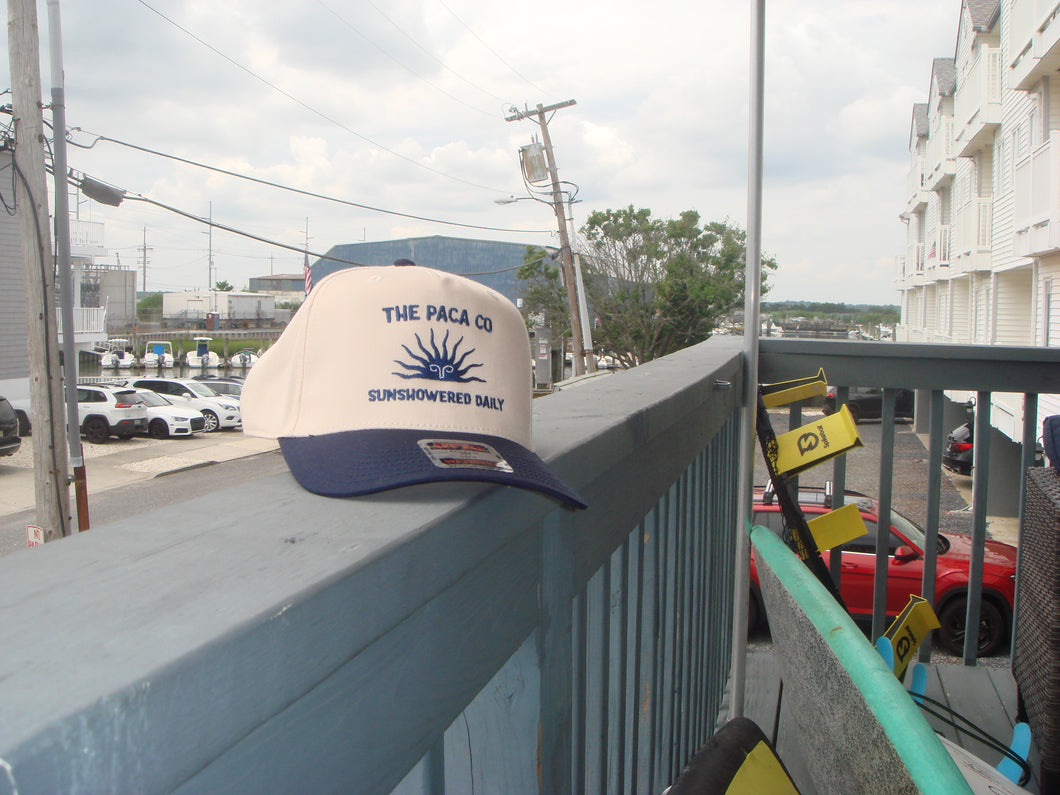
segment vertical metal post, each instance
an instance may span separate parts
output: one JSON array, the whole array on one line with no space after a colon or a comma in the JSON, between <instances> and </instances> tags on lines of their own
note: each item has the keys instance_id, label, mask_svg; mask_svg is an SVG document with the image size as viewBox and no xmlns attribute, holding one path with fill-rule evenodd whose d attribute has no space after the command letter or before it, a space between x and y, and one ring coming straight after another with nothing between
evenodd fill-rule
<instances>
[{"instance_id":1,"label":"vertical metal post","mask_svg":"<svg viewBox=\"0 0 1060 795\"><path fill-rule=\"evenodd\" d=\"M962 661L965 665L975 666L978 655L978 631L980 615L980 604L985 557L986 521L988 502L988 467L990 447L990 433L991 393L977 391L974 426L973 473L972 502L973 506L972 548L969 566L969 578L964 643Z\"/></svg>"},{"instance_id":2,"label":"vertical metal post","mask_svg":"<svg viewBox=\"0 0 1060 795\"><path fill-rule=\"evenodd\" d=\"M942 418L943 393L939 390L931 390L930 395L928 424L929 442L927 495L924 560L922 582L922 595L933 607L935 602L935 574L937 563L937 543L940 527L940 514L942 471L941 463L943 441ZM930 661L932 640L930 634L922 643L919 650L919 660L926 663ZM921 423L918 416L916 422ZM918 415L920 405L918 401Z\"/></svg>"},{"instance_id":3,"label":"vertical metal post","mask_svg":"<svg viewBox=\"0 0 1060 795\"><path fill-rule=\"evenodd\" d=\"M845 455L841 455L833 459L833 483L831 510L835 510L843 506L845 502L847 459ZM842 552L837 549L830 552L829 563L829 573L837 589L841 589L842 567ZM846 403L849 398L849 386L836 387L836 408Z\"/></svg>"},{"instance_id":4,"label":"vertical metal post","mask_svg":"<svg viewBox=\"0 0 1060 795\"><path fill-rule=\"evenodd\" d=\"M736 525L731 682L730 717L743 716L745 704L746 649L748 611L750 550L748 533L750 522L753 485L753 453L756 439L755 422L757 409L758 355L758 336L760 319L760 296L762 188L764 77L764 32L765 0L756 0L752 5L752 53L750 71L750 128L748 182L748 226L746 239L744 330L745 379L742 399L738 501Z\"/></svg>"},{"instance_id":5,"label":"vertical metal post","mask_svg":"<svg viewBox=\"0 0 1060 795\"><path fill-rule=\"evenodd\" d=\"M70 232L69 227L69 195L67 183L67 164L65 100L60 13L58 0L48 0L50 62L52 74L53 164L55 212L54 219L58 273L61 283L61 308L63 324L63 338L62 342L67 441L74 484L79 532L89 530L89 516L87 478L80 435L80 426L77 403L78 357L75 347L74 315L73 310L75 287L71 272Z\"/></svg>"},{"instance_id":6,"label":"vertical metal post","mask_svg":"<svg viewBox=\"0 0 1060 795\"><path fill-rule=\"evenodd\" d=\"M883 389L882 403L878 511L877 522L876 552L871 637L873 644L885 631L887 587L893 482L895 429L895 411L897 388Z\"/></svg>"},{"instance_id":7,"label":"vertical metal post","mask_svg":"<svg viewBox=\"0 0 1060 795\"><path fill-rule=\"evenodd\" d=\"M1015 590L1011 637L1010 658L1014 660L1017 653L1016 644L1017 633L1014 628L1019 620L1018 609L1021 588L1020 573L1023 569L1022 559L1023 549L1023 535L1025 522L1027 470L1034 465L1036 440L1038 435L1037 429L1038 397L1037 393L1025 393L1024 397L1023 416L1023 426L1018 523L1018 534Z\"/></svg>"}]
</instances>

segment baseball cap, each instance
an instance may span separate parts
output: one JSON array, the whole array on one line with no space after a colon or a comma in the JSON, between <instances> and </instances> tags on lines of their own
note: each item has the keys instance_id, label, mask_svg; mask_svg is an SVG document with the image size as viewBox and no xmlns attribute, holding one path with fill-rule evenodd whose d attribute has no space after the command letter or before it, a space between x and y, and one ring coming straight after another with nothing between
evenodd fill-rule
<instances>
[{"instance_id":1,"label":"baseball cap","mask_svg":"<svg viewBox=\"0 0 1060 795\"><path fill-rule=\"evenodd\" d=\"M367 494L415 484L443 481L486 481L538 491L572 508L586 508L586 503L533 452L531 433L531 352L526 326L517 308L503 295L470 279L425 267L363 266L333 272L317 284L276 343L264 353L248 374L241 396L242 428L247 435L276 438L294 478L305 489L324 496L343 497Z\"/></svg>"}]
</instances>

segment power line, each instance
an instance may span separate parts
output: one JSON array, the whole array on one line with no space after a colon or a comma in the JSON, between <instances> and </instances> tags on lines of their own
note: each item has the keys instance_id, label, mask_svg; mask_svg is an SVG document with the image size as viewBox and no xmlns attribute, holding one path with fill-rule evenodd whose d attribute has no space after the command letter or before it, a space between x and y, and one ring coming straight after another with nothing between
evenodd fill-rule
<instances>
[{"instance_id":1,"label":"power line","mask_svg":"<svg viewBox=\"0 0 1060 795\"><path fill-rule=\"evenodd\" d=\"M68 141L74 146L85 149L91 149L100 141L108 142L139 151L248 181L306 196L366 210L415 220L473 229L517 233L545 233L551 230L522 230L507 228L485 226L430 218L362 204L292 187L199 162L109 137L88 132L75 126L71 131L83 132L89 135L95 135L95 140L89 145L76 143L68 137Z\"/></svg>"},{"instance_id":2,"label":"power line","mask_svg":"<svg viewBox=\"0 0 1060 795\"><path fill-rule=\"evenodd\" d=\"M473 30L442 0L437 0L449 13L463 27L493 55L514 74L533 88L540 93L552 96L551 93L539 87L523 75L488 44Z\"/></svg>"},{"instance_id":3,"label":"power line","mask_svg":"<svg viewBox=\"0 0 1060 795\"><path fill-rule=\"evenodd\" d=\"M136 0L143 6L225 60L242 71L298 105L324 120L370 144L417 167L462 184L499 193L506 191L472 182L440 171L399 153L356 131L330 116L304 102L237 61L153 7L144 0Z\"/></svg>"},{"instance_id":4,"label":"power line","mask_svg":"<svg viewBox=\"0 0 1060 795\"><path fill-rule=\"evenodd\" d=\"M398 59L380 45L373 41L352 23L321 0L317 0L318 4L322 7L364 40L396 64L437 91L461 105L491 118L495 118L494 114L469 104L434 83L414 69ZM369 0L369 2L385 19L414 44L435 60L441 62L421 46L377 6Z\"/></svg>"},{"instance_id":5,"label":"power line","mask_svg":"<svg viewBox=\"0 0 1060 795\"><path fill-rule=\"evenodd\" d=\"M454 70L414 38L390 17L372 0L366 0L370 5L414 45L444 69L469 86L476 89L498 101L504 103L504 99L491 91L469 80Z\"/></svg>"},{"instance_id":6,"label":"power line","mask_svg":"<svg viewBox=\"0 0 1060 795\"><path fill-rule=\"evenodd\" d=\"M106 186L120 196L115 205L123 199L142 202L156 206L188 219L225 231L272 246L311 255L317 258L354 266L362 266L366 264L305 250L304 246L300 247L286 244L220 223L210 218L208 219L138 194L131 193L111 186ZM84 180L78 180L72 176L68 176L68 183L76 187L83 187Z\"/></svg>"},{"instance_id":7,"label":"power line","mask_svg":"<svg viewBox=\"0 0 1060 795\"><path fill-rule=\"evenodd\" d=\"M138 201L159 207L191 220L272 246L296 252L303 255L308 254L320 260L359 267L363 267L367 264L359 262L316 252L310 251L304 246L300 247L286 244L220 223L210 218L205 218L139 194L132 194L122 190L122 198L132 201ZM518 265L495 270L461 274L467 276L488 275L516 270L529 263L522 263ZM69 176L68 183L76 187L80 187L81 181Z\"/></svg>"}]
</instances>

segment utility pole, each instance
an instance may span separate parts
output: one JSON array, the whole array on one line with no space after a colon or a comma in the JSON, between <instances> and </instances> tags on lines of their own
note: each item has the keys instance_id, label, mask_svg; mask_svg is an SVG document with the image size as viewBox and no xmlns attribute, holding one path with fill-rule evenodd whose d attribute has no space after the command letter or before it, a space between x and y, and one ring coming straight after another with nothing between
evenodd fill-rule
<instances>
[{"instance_id":1,"label":"utility pole","mask_svg":"<svg viewBox=\"0 0 1060 795\"><path fill-rule=\"evenodd\" d=\"M16 144L14 157L15 195L23 258L31 407L35 431L32 435L35 466L36 519L46 542L70 535L68 453L63 420L63 396L60 372L54 278L43 147L44 138L39 61L39 33L34 0L8 0L9 57Z\"/></svg>"},{"instance_id":2,"label":"utility pole","mask_svg":"<svg viewBox=\"0 0 1060 795\"><path fill-rule=\"evenodd\" d=\"M567 227L567 222L553 149L547 126L546 113L573 105L577 103L573 99L548 106L539 103L533 111L529 110L521 111L515 109L513 113L505 118L506 121L516 121L536 116L541 131L552 188L553 199L551 203L556 217L559 232L561 265L567 292L573 350L572 359L574 377L585 373L585 353L583 341L582 325L578 299L578 290Z\"/></svg>"},{"instance_id":3,"label":"utility pole","mask_svg":"<svg viewBox=\"0 0 1060 795\"><path fill-rule=\"evenodd\" d=\"M213 260L212 237L213 224L212 223L212 200L209 205L208 246L209 244L208 259L208 277L207 290L210 291L210 305L212 311L216 311L215 296L213 292L214 288L213 275Z\"/></svg>"},{"instance_id":4,"label":"utility pole","mask_svg":"<svg viewBox=\"0 0 1060 795\"><path fill-rule=\"evenodd\" d=\"M154 249L148 247L146 241L146 225L143 228L143 243L140 248L141 254L142 278L141 291L146 293L146 273L149 260L148 257L148 252Z\"/></svg>"}]
</instances>

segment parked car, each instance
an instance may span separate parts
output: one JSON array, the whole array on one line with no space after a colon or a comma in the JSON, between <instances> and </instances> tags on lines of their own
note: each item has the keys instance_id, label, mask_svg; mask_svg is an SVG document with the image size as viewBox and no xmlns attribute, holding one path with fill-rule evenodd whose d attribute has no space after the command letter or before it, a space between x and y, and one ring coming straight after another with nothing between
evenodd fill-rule
<instances>
[{"instance_id":1,"label":"parked car","mask_svg":"<svg viewBox=\"0 0 1060 795\"><path fill-rule=\"evenodd\" d=\"M882 415L882 401L883 389L876 387L866 388L853 386L849 391L849 397L846 404L855 423L863 419L880 419ZM915 395L912 390L898 388L895 405L895 418L911 419L914 414ZM836 387L829 387L824 398L823 413L828 416L837 410Z\"/></svg>"},{"instance_id":2,"label":"parked car","mask_svg":"<svg viewBox=\"0 0 1060 795\"><path fill-rule=\"evenodd\" d=\"M937 544L934 609L941 626L937 633L939 647L958 656L962 653L971 543L967 535L940 532ZM980 656L989 656L1001 650L1009 636L1013 604L1016 567L1016 548L1002 542L987 540L986 544L979 629L978 651ZM841 546L842 561L840 592L850 615L856 619L871 620L878 514L878 501L860 493L847 490L846 503L856 502L868 532ZM910 595L921 591L925 537L920 527L892 508L888 550L886 614L893 618L907 605ZM785 530L785 521L775 497L759 488L755 490L754 523L768 528L779 534ZM802 488L799 493L799 503L806 518L811 519L830 510L830 500L824 488ZM756 567L752 554L749 629L754 629L763 614ZM826 563L830 558L830 552L822 552Z\"/></svg>"},{"instance_id":3,"label":"parked car","mask_svg":"<svg viewBox=\"0 0 1060 795\"><path fill-rule=\"evenodd\" d=\"M191 406L185 401L179 401L180 405L176 405L165 396L151 390L137 389L137 393L143 400L147 408L148 422L146 433L153 438L161 439L173 436L189 436L205 429L206 421L202 412Z\"/></svg>"},{"instance_id":4,"label":"parked car","mask_svg":"<svg viewBox=\"0 0 1060 795\"><path fill-rule=\"evenodd\" d=\"M201 411L205 419L205 432L212 432L220 429L235 428L241 426L241 417L239 401L230 397L220 395L208 386L192 379L146 377L130 379L128 385L137 389L147 389L171 398L188 402L191 406Z\"/></svg>"},{"instance_id":5,"label":"parked car","mask_svg":"<svg viewBox=\"0 0 1060 795\"><path fill-rule=\"evenodd\" d=\"M135 390L125 387L102 384L78 385L77 390L78 417L81 432L89 442L96 444L105 443L111 435L124 439L130 438L136 433L146 431L148 426L146 406Z\"/></svg>"},{"instance_id":6,"label":"parked car","mask_svg":"<svg viewBox=\"0 0 1060 795\"><path fill-rule=\"evenodd\" d=\"M21 448L21 438L19 434L19 421L15 410L6 398L0 397L0 456L11 456Z\"/></svg>"},{"instance_id":7,"label":"parked car","mask_svg":"<svg viewBox=\"0 0 1060 795\"><path fill-rule=\"evenodd\" d=\"M219 394L238 399L241 395L241 391L245 380L241 377L201 375L193 377L193 380L205 384Z\"/></svg>"},{"instance_id":8,"label":"parked car","mask_svg":"<svg viewBox=\"0 0 1060 795\"><path fill-rule=\"evenodd\" d=\"M946 448L943 453L942 462L944 468L962 475L970 475L972 471L974 447L974 423L969 421L956 428L948 435Z\"/></svg>"},{"instance_id":9,"label":"parked car","mask_svg":"<svg viewBox=\"0 0 1060 795\"><path fill-rule=\"evenodd\" d=\"M942 458L942 464L945 469L961 475L970 476L973 469L974 443L974 421L968 421L951 431L947 438L947 443ZM1044 466L1044 448L1040 441L1035 446L1033 466Z\"/></svg>"}]
</instances>

